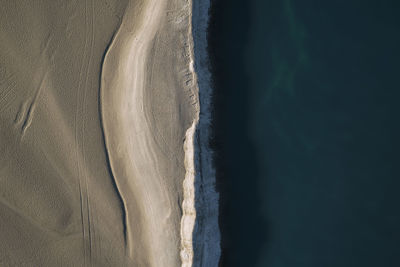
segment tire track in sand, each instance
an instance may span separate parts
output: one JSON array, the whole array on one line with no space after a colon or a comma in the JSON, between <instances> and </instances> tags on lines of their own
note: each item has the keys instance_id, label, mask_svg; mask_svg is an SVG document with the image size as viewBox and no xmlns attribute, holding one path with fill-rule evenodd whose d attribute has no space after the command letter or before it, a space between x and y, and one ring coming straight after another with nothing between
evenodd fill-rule
<instances>
[{"instance_id":1,"label":"tire track in sand","mask_svg":"<svg viewBox=\"0 0 400 267\"><path fill-rule=\"evenodd\" d=\"M84 124L83 120L85 116L84 107L85 109L85 98L88 74L91 56L87 54L88 44L93 40L87 40L93 36L89 34L90 28L88 19L87 0L85 0L84 7L85 31L84 38L85 38L82 55L82 63L80 67L79 74L78 87L76 97L76 108L74 120L75 142L75 156L77 168L77 175L79 191L81 214L82 236L83 250L84 266L87 266L87 260L88 256L90 261L90 241L88 221L87 192L85 160L84 157L85 153L84 148Z\"/></svg>"}]
</instances>

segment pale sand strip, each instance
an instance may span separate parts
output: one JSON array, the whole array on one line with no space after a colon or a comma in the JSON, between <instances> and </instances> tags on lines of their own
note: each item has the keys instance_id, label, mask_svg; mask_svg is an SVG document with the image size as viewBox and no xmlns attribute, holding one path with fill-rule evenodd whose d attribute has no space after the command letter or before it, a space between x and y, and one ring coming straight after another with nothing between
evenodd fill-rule
<instances>
[{"instance_id":1,"label":"pale sand strip","mask_svg":"<svg viewBox=\"0 0 400 267\"><path fill-rule=\"evenodd\" d=\"M120 28L109 48L104 60L101 87L102 116L107 150L113 175L124 203L125 209L127 253L132 260L140 266L178 266L180 262L180 240L179 227L182 214L179 200L183 198L182 187L185 170L183 164L184 158L183 141L186 130L197 116L198 110L197 95L191 57L190 39L190 4L185 1L153 1L143 3L136 2L128 7ZM190 242L193 226L186 235L190 234Z\"/></svg>"},{"instance_id":2,"label":"pale sand strip","mask_svg":"<svg viewBox=\"0 0 400 267\"><path fill-rule=\"evenodd\" d=\"M126 234L126 243L129 255L137 264L145 266L157 266L170 265L163 259L161 250L166 244L162 237L164 229L163 223L168 217L168 210L163 204L167 197L159 181L153 147L151 137L151 133L143 113L143 95L147 58L149 50L149 43L154 37L159 22L160 12L163 6L161 1L149 1L145 3L131 3L128 7L122 24L105 58L103 66L101 89L101 97L102 113L106 144L112 170L119 191L124 201ZM133 14L137 12L136 8L140 8L141 22Z\"/></svg>"},{"instance_id":3,"label":"pale sand strip","mask_svg":"<svg viewBox=\"0 0 400 267\"><path fill-rule=\"evenodd\" d=\"M185 178L182 184L183 188L182 215L180 228L181 248L180 254L182 267L189 267L193 266L194 251L193 250L193 237L196 220L196 199L195 180L196 176L195 159L195 150L194 141L196 129L198 123L199 111L198 108L193 122L189 129L185 132L184 153ZM198 90L196 73L194 71L194 56L192 30L192 0L189 3L189 8L188 35L188 48L189 64L188 66L193 85ZM196 97L198 100L198 92Z\"/></svg>"},{"instance_id":4,"label":"pale sand strip","mask_svg":"<svg viewBox=\"0 0 400 267\"><path fill-rule=\"evenodd\" d=\"M181 250L180 254L182 263L181 267L188 267L193 266L193 258L194 254L193 247L193 235L196 219L195 194L195 178L194 149L194 141L195 133L197 125L197 120L195 120L190 128L186 131L186 138L184 143L185 159L185 167L186 171L185 178L183 182L184 198L182 204L182 208L183 212L181 222Z\"/></svg>"}]
</instances>

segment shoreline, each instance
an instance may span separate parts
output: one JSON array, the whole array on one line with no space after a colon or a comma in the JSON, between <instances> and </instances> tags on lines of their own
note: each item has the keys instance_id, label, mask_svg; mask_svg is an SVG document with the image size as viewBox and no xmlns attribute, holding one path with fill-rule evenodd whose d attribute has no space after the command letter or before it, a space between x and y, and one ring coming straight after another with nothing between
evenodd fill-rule
<instances>
[{"instance_id":1,"label":"shoreline","mask_svg":"<svg viewBox=\"0 0 400 267\"><path fill-rule=\"evenodd\" d=\"M213 162L213 151L209 148L211 125L211 100L213 88L211 83L210 60L208 52L208 40L209 12L211 5L211 0L205 0L197 2L192 2L192 19L191 23L193 43L194 65L194 72L197 77L197 82L200 106L200 111L198 115L198 122L195 133L195 168L197 170L195 181L195 202L197 217L195 224L193 235L194 255L194 266L217 266L220 260L221 248L220 230L218 221L219 213L219 195L216 190L216 181L215 170Z\"/></svg>"}]
</instances>

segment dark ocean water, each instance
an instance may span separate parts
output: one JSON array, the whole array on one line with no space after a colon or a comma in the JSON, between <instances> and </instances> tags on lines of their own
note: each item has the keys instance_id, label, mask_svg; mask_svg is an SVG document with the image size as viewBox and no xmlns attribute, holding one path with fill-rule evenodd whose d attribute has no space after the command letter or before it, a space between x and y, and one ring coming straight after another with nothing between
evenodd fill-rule
<instances>
[{"instance_id":1,"label":"dark ocean water","mask_svg":"<svg viewBox=\"0 0 400 267\"><path fill-rule=\"evenodd\" d=\"M215 86L214 109L214 135L212 146L216 151L217 182L221 197L222 266L311 267L400 266L400 75L400 1L383 1L259 0L212 0L212 8L209 40Z\"/></svg>"}]
</instances>

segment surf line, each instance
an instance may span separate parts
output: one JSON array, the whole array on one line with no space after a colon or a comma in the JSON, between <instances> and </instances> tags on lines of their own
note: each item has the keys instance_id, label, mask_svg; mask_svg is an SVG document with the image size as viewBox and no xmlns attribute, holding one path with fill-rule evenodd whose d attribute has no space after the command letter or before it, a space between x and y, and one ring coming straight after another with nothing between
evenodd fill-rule
<instances>
[{"instance_id":1,"label":"surf line","mask_svg":"<svg viewBox=\"0 0 400 267\"><path fill-rule=\"evenodd\" d=\"M200 0L198 1L189 1L190 10L189 29L189 51L190 61L188 66L193 78L195 89L198 93L196 106L197 110L194 120L186 132L184 144L184 164L186 172L183 184L183 194L181 228L181 257L182 267L196 266L218 266L221 251L220 242L220 231L218 222L219 197L215 187L215 170L212 162L213 152L209 147L209 138L211 119L211 98L212 94L211 77L207 47L207 31L209 15L210 0Z\"/></svg>"}]
</instances>

